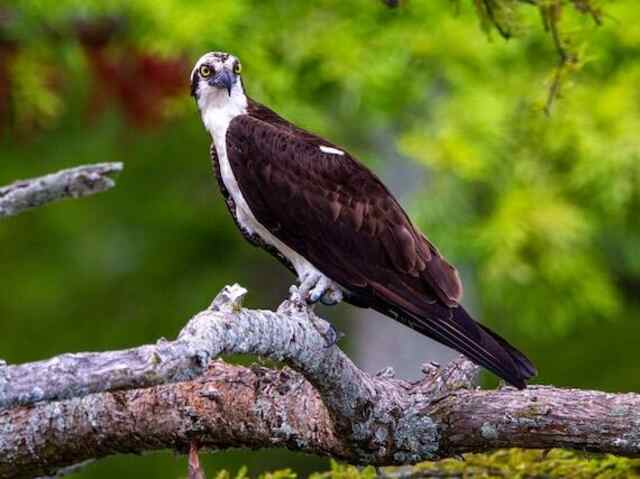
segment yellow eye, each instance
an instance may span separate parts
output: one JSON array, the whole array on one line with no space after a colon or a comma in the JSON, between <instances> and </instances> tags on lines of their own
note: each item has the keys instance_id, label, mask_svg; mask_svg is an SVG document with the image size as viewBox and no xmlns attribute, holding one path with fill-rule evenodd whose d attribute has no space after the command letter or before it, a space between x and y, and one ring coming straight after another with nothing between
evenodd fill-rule
<instances>
[{"instance_id":1,"label":"yellow eye","mask_svg":"<svg viewBox=\"0 0 640 479\"><path fill-rule=\"evenodd\" d=\"M203 65L199 68L199 72L202 77L206 77L210 76L211 72L211 70L207 65Z\"/></svg>"},{"instance_id":2,"label":"yellow eye","mask_svg":"<svg viewBox=\"0 0 640 479\"><path fill-rule=\"evenodd\" d=\"M240 74L242 67L241 69L241 64L238 62L237 62L234 64L233 71L236 75L239 74Z\"/></svg>"}]
</instances>

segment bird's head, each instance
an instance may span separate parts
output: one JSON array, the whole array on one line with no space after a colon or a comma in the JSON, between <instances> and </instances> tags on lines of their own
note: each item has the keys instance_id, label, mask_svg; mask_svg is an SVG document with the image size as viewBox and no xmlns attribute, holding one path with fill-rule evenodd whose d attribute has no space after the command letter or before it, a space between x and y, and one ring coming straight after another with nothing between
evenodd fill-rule
<instances>
[{"instance_id":1,"label":"bird's head","mask_svg":"<svg viewBox=\"0 0 640 479\"><path fill-rule=\"evenodd\" d=\"M202 56L196 63L191 75L191 94L195 99L202 113L212 107L224 108L232 103L242 102L246 99L240 78L241 64L235 56L222 52L209 52Z\"/></svg>"}]
</instances>

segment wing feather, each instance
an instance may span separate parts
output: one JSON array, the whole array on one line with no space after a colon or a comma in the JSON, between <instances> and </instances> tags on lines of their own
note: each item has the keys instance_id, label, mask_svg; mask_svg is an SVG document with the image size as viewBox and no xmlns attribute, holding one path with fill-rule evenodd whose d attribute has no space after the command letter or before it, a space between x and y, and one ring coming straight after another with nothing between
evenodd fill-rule
<instances>
[{"instance_id":1,"label":"wing feather","mask_svg":"<svg viewBox=\"0 0 640 479\"><path fill-rule=\"evenodd\" d=\"M317 268L348 291L354 304L372 307L457 350L520 388L535 369L525 357L501 338L474 321L458 303L462 293L462 286L457 272L413 224L399 204L377 177L343 150L343 155L328 153L320 145L332 147L330 143L292 125L264 108L259 115L241 115L232 120L227 133L227 149L230 163L243 194L257 220L270 230L284 243L307 259Z\"/></svg>"}]
</instances>

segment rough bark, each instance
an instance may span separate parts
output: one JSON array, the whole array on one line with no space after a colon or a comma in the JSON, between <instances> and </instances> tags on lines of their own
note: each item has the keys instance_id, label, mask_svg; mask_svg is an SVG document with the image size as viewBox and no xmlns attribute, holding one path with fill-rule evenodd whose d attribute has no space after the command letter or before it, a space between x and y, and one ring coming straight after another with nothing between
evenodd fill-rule
<instances>
[{"instance_id":1,"label":"rough bark","mask_svg":"<svg viewBox=\"0 0 640 479\"><path fill-rule=\"evenodd\" d=\"M242 309L239 302L245 292L240 287L226 287L209 309L193 317L176 341L126 351L87 355L87 363L74 356L74 375L94 381L101 368L115 367L115 377L132 361L132 384L139 389L88 394L76 384L68 390L81 397L14 407L0 412L0 477L27 477L52 473L71 464L116 453L134 453L167 448L187 452L194 439L201 447L214 449L283 446L295 450L327 455L354 463L384 465L403 464L502 447L546 448L563 447L640 457L640 395L534 387L522 391L506 388L495 391L476 390L472 385L478 368L462 358L442 369L432 365L424 366L425 378L412 384L394 378L390 369L372 377L359 370L336 346L327 347L322 333L328 325L296 300L284 302L277 312ZM244 368L207 359L230 352L252 353L288 363L293 369ZM184 377L203 372L193 380L144 388L139 386L156 383L164 371L171 371L165 379L177 380L178 364L186 367ZM190 350L185 361L177 364L172 354ZM29 365L4 367L17 369L30 378ZM43 363L36 363L34 377L41 377ZM54 377L60 374L59 363L47 373ZM110 360L95 362L102 355Z\"/></svg>"},{"instance_id":2,"label":"rough bark","mask_svg":"<svg viewBox=\"0 0 640 479\"><path fill-rule=\"evenodd\" d=\"M640 456L639 417L640 396L534 387L522 392L511 389L488 391L461 389L450 390L441 398L419 399L421 386L432 381L432 377L402 390L408 397L409 414L401 410L386 412L398 416L397 422L411 423L414 428L393 439L381 433L381 415L376 418L379 427L362 428L359 433L369 435L369 456L375 448L389 448L378 453L374 462L364 458L347 437L337 432L331 415L317 391L303 376L289 369L276 370L260 367L244 368L217 361L211 363L205 375L192 381L137 390L98 394L56 403L45 403L12 409L0 414L0 477L28 477L50 473L70 463L117 453L134 453L167 448L187 453L194 438L202 448L219 449L234 447L287 447L294 450L321 454L348 461L383 465L408 463L406 454L421 449L420 443L432 445L431 453L412 459L432 459L508 446L530 448L570 447L581 450L603 451L633 456ZM353 422L364 425L358 417ZM431 423L438 433L432 434Z\"/></svg>"},{"instance_id":3,"label":"rough bark","mask_svg":"<svg viewBox=\"0 0 640 479\"><path fill-rule=\"evenodd\" d=\"M209 309L195 316L186 326L175 341L169 342L163 339L154 344L126 350L97 353L64 354L48 360L18 365L8 365L0 363L0 409L47 400L57 400L82 396L97 392L136 388L190 379L204 373L208 360L226 352L235 352L235 343L242 339L241 335L225 338L226 329L216 313L217 308L234 307L247 291L238 286L226 287ZM246 328L250 336L251 322L238 321L237 326ZM225 350L225 339L229 342L229 350Z\"/></svg>"},{"instance_id":4,"label":"rough bark","mask_svg":"<svg viewBox=\"0 0 640 479\"><path fill-rule=\"evenodd\" d=\"M16 215L29 209L51 202L66 198L76 198L90 195L105 191L115 186L115 181L109 176L121 171L123 167L122 163L101 163L103 164L85 165L61 171L41 177L25 180L20 180L0 188L0 217Z\"/></svg>"}]
</instances>

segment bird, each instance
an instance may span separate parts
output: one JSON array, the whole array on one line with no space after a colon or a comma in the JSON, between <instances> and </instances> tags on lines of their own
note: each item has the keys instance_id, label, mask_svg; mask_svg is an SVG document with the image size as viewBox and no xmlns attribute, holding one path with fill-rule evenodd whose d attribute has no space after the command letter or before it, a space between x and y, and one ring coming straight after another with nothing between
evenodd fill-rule
<instances>
[{"instance_id":1,"label":"bird","mask_svg":"<svg viewBox=\"0 0 640 479\"><path fill-rule=\"evenodd\" d=\"M319 302L330 305L343 301L358 307L373 309L459 352L521 390L537 372L531 361L521 352L489 328L474 320L460 303L463 289L459 274L413 222L397 200L379 178L345 149L292 123L246 94L239 58L226 52L208 52L198 59L191 73L190 87L203 123L212 140L210 156L221 193L236 225L249 242L266 250L296 275L299 283L298 292L309 305Z\"/></svg>"}]
</instances>

